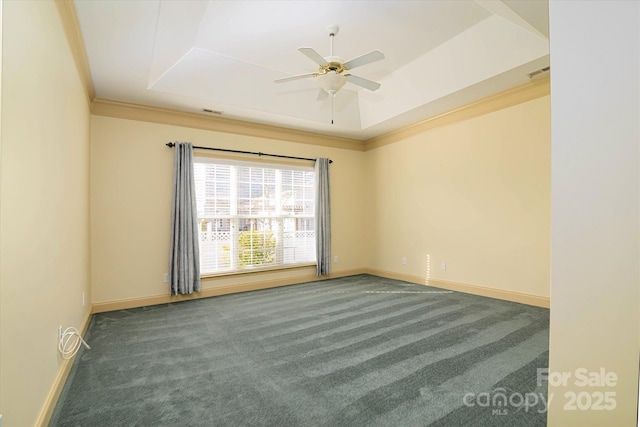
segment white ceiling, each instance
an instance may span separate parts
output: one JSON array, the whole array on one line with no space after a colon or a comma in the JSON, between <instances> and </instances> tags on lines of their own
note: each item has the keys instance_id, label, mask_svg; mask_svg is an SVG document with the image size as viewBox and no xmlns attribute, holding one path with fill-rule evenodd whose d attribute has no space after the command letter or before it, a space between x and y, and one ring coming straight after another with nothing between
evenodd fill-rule
<instances>
[{"instance_id":1,"label":"white ceiling","mask_svg":"<svg viewBox=\"0 0 640 427\"><path fill-rule=\"evenodd\" d=\"M75 0L76 7L97 98L102 98L205 114L202 109L222 111L224 117L364 140L421 120L528 81L528 74L549 65L548 0L308 1L255 1ZM349 83L340 90L334 101L334 125L331 124L331 99L318 100L319 83L313 78L278 84L273 83L274 79L317 71L317 65L297 50L301 46L312 47L323 56L329 56L330 43L325 28L333 24L340 26L334 41L334 55L348 60L374 50L383 51L386 59L354 69L351 73L381 83L380 90L372 92Z\"/></svg>"}]
</instances>

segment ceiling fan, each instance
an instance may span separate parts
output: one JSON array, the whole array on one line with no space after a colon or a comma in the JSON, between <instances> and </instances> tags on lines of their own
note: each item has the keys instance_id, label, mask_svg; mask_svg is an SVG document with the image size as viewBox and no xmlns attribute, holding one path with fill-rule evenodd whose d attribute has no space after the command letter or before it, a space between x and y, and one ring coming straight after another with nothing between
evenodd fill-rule
<instances>
[{"instance_id":1,"label":"ceiling fan","mask_svg":"<svg viewBox=\"0 0 640 427\"><path fill-rule=\"evenodd\" d=\"M327 58L323 57L312 48L308 47L301 47L298 50L313 61L319 66L317 72L298 75L283 78L275 80L275 83L282 83L305 78L316 78L321 88L321 98L331 94L332 99L345 84L349 82L369 90L374 91L380 88L380 83L344 72L385 58L383 53L377 50L365 54L345 62L339 57L333 55L333 44L334 36L338 33L339 27L335 25L331 25L326 28L330 38L330 54Z\"/></svg>"}]
</instances>

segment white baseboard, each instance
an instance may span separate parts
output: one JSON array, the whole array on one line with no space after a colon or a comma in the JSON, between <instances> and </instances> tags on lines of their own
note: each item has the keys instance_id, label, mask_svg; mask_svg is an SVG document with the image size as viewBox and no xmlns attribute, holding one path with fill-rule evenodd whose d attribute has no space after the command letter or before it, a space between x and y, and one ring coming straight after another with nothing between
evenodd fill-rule
<instances>
[{"instance_id":1,"label":"white baseboard","mask_svg":"<svg viewBox=\"0 0 640 427\"><path fill-rule=\"evenodd\" d=\"M369 268L362 268L337 271L328 276L319 277L311 274L307 274L284 278L230 285L217 286L205 288L200 292L189 295L178 295L172 296L168 294L98 303L92 304L92 313L96 313L190 300L222 295L291 285L333 278L362 274L368 274L451 290L466 293L536 306L550 308L550 298L469 284L440 280L428 279L418 276Z\"/></svg>"},{"instance_id":2,"label":"white baseboard","mask_svg":"<svg viewBox=\"0 0 640 427\"><path fill-rule=\"evenodd\" d=\"M37 427L44 427L48 426L59 398L71 370L75 357L64 361L60 366L53 384L45 400L44 404L34 425ZM83 337L90 323L91 315L91 311L87 311L83 320L78 330Z\"/></svg>"},{"instance_id":3,"label":"white baseboard","mask_svg":"<svg viewBox=\"0 0 640 427\"><path fill-rule=\"evenodd\" d=\"M360 274L364 273L364 269L350 269L337 271L332 273L328 276L319 276L312 274L307 274L284 278L244 283L240 284L216 286L205 288L200 292L188 295L176 295L172 296L167 294L154 296L121 300L92 304L92 313L96 313L148 306L153 305L184 301L222 295L270 288L297 284Z\"/></svg>"},{"instance_id":4,"label":"white baseboard","mask_svg":"<svg viewBox=\"0 0 640 427\"><path fill-rule=\"evenodd\" d=\"M424 277L388 271L369 268L365 268L364 272L368 274L424 285L481 296L482 296L546 308L550 308L550 298L546 297L481 286L450 281L429 279Z\"/></svg>"}]
</instances>

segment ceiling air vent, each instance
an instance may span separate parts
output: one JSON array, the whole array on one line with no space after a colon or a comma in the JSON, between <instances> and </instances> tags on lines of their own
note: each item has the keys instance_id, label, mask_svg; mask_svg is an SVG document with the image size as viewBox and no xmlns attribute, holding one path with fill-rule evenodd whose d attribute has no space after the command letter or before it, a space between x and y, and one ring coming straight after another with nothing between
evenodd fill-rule
<instances>
[{"instance_id":1,"label":"ceiling air vent","mask_svg":"<svg viewBox=\"0 0 640 427\"><path fill-rule=\"evenodd\" d=\"M550 71L550 66L546 67L530 73L528 75L530 79L534 78L535 77L540 77L544 74Z\"/></svg>"},{"instance_id":2,"label":"ceiling air vent","mask_svg":"<svg viewBox=\"0 0 640 427\"><path fill-rule=\"evenodd\" d=\"M224 112L220 111L208 109L204 108L206 109L201 110L205 113L209 114L222 115L223 113Z\"/></svg>"}]
</instances>

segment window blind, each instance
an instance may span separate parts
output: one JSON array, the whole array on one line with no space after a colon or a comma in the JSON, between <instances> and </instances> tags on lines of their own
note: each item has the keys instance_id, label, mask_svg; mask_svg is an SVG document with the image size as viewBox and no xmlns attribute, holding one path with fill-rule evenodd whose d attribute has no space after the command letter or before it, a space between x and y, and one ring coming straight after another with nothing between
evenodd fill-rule
<instances>
[{"instance_id":1,"label":"window blind","mask_svg":"<svg viewBox=\"0 0 640 427\"><path fill-rule=\"evenodd\" d=\"M196 157L194 167L199 234L201 275L249 271L315 263L315 175L313 167L298 166L219 159L207 157Z\"/></svg>"}]
</instances>

